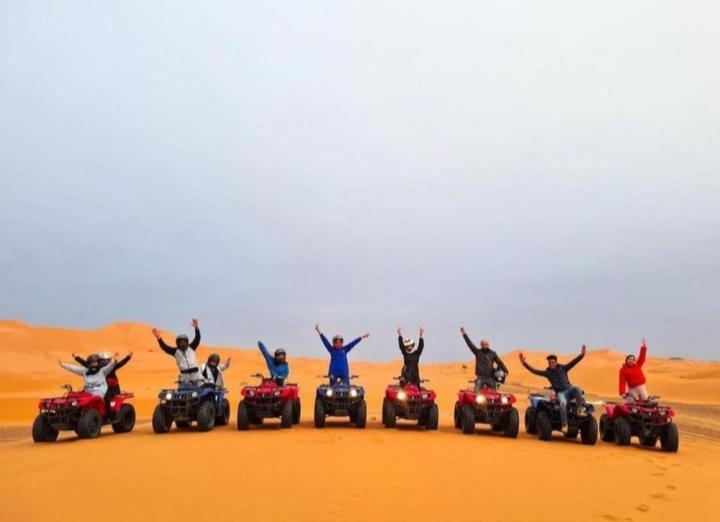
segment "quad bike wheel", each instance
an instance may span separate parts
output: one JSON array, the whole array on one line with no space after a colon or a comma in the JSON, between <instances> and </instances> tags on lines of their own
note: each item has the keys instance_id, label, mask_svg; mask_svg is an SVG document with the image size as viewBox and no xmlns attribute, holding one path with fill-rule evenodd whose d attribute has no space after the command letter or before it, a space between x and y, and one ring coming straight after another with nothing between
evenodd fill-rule
<instances>
[{"instance_id":1,"label":"quad bike wheel","mask_svg":"<svg viewBox=\"0 0 720 522\"><path fill-rule=\"evenodd\" d=\"M292 427L293 406L290 401L286 401L282 406L281 415L281 420L280 427L283 429L287 429Z\"/></svg>"},{"instance_id":2,"label":"quad bike wheel","mask_svg":"<svg viewBox=\"0 0 720 522\"><path fill-rule=\"evenodd\" d=\"M437 430L439 423L439 409L437 404L433 403L428 409L425 421L425 425L426 429L431 430Z\"/></svg>"},{"instance_id":3,"label":"quad bike wheel","mask_svg":"<svg viewBox=\"0 0 720 522\"><path fill-rule=\"evenodd\" d=\"M170 429L173 420L171 415L167 408L161 405L157 405L154 410L152 418L152 425L154 433L158 434L167 433Z\"/></svg>"},{"instance_id":4,"label":"quad bike wheel","mask_svg":"<svg viewBox=\"0 0 720 522\"><path fill-rule=\"evenodd\" d=\"M220 408L215 419L215 426L224 426L229 424L231 414L230 409L230 404L228 399L223 399Z\"/></svg>"},{"instance_id":5,"label":"quad bike wheel","mask_svg":"<svg viewBox=\"0 0 720 522\"><path fill-rule=\"evenodd\" d=\"M293 414L292 423L295 424L299 424L301 415L301 404L299 399L294 403L293 404Z\"/></svg>"},{"instance_id":6,"label":"quad bike wheel","mask_svg":"<svg viewBox=\"0 0 720 522\"><path fill-rule=\"evenodd\" d=\"M471 405L467 404L462 407L462 432L467 435L475 433L475 414L474 409Z\"/></svg>"},{"instance_id":7,"label":"quad bike wheel","mask_svg":"<svg viewBox=\"0 0 720 522\"><path fill-rule=\"evenodd\" d=\"M454 408L454 427L459 430L462 426L462 412L459 404L456 401Z\"/></svg>"},{"instance_id":8,"label":"quad bike wheel","mask_svg":"<svg viewBox=\"0 0 720 522\"><path fill-rule=\"evenodd\" d=\"M367 407L366 402L363 398L359 404L357 410L354 421L356 427L363 430L366 426L367 418Z\"/></svg>"},{"instance_id":9,"label":"quad bike wheel","mask_svg":"<svg viewBox=\"0 0 720 522\"><path fill-rule=\"evenodd\" d=\"M676 423L670 423L665 425L661 431L660 437L661 445L662 450L666 452L677 452L679 445L679 432Z\"/></svg>"},{"instance_id":10,"label":"quad bike wheel","mask_svg":"<svg viewBox=\"0 0 720 522\"><path fill-rule=\"evenodd\" d=\"M394 428L396 425L396 411L393 402L386 398L383 402L383 409L382 413L383 421L385 428Z\"/></svg>"},{"instance_id":11,"label":"quad bike wheel","mask_svg":"<svg viewBox=\"0 0 720 522\"><path fill-rule=\"evenodd\" d=\"M58 439L59 430L54 429L48 419L43 415L38 415L34 421L32 429L32 435L33 441L37 443L44 442L52 442Z\"/></svg>"},{"instance_id":12,"label":"quad bike wheel","mask_svg":"<svg viewBox=\"0 0 720 522\"><path fill-rule=\"evenodd\" d=\"M621 446L626 446L630 444L631 438L631 427L629 422L625 417L620 417L615 420L615 443Z\"/></svg>"},{"instance_id":13,"label":"quad bike wheel","mask_svg":"<svg viewBox=\"0 0 720 522\"><path fill-rule=\"evenodd\" d=\"M586 445L595 445L597 441L598 435L598 425L597 421L594 416L590 416L580 427L580 432L581 442Z\"/></svg>"},{"instance_id":14,"label":"quad bike wheel","mask_svg":"<svg viewBox=\"0 0 720 522\"><path fill-rule=\"evenodd\" d=\"M244 431L249 429L250 425L251 412L249 407L245 400L243 400L238 404L237 417L237 430Z\"/></svg>"},{"instance_id":15,"label":"quad bike wheel","mask_svg":"<svg viewBox=\"0 0 720 522\"><path fill-rule=\"evenodd\" d=\"M136 413L134 407L129 404L123 404L118 414L117 420L112 424L112 428L115 433L125 433L133 430L136 420Z\"/></svg>"},{"instance_id":16,"label":"quad bike wheel","mask_svg":"<svg viewBox=\"0 0 720 522\"><path fill-rule=\"evenodd\" d=\"M209 431L213 429L215 422L215 416L216 416L214 403L210 401L205 401L200 404L197 413L197 426L199 431Z\"/></svg>"},{"instance_id":17,"label":"quad bike wheel","mask_svg":"<svg viewBox=\"0 0 720 522\"><path fill-rule=\"evenodd\" d=\"M517 438L519 430L519 417L518 410L513 406L505 415L503 434L506 437L513 438Z\"/></svg>"},{"instance_id":18,"label":"quad bike wheel","mask_svg":"<svg viewBox=\"0 0 720 522\"><path fill-rule=\"evenodd\" d=\"M525 432L529 434L537 434L537 427L536 423L537 411L534 407L530 407L526 409L524 419Z\"/></svg>"},{"instance_id":19,"label":"quad bike wheel","mask_svg":"<svg viewBox=\"0 0 720 522\"><path fill-rule=\"evenodd\" d=\"M326 419L325 416L325 409L321 399L316 398L314 406L314 424L316 428L324 428Z\"/></svg>"},{"instance_id":20,"label":"quad bike wheel","mask_svg":"<svg viewBox=\"0 0 720 522\"><path fill-rule=\"evenodd\" d=\"M541 411L537 413L536 422L537 434L539 439L543 441L550 441L552 434L552 425L550 417L547 411Z\"/></svg>"},{"instance_id":21,"label":"quad bike wheel","mask_svg":"<svg viewBox=\"0 0 720 522\"><path fill-rule=\"evenodd\" d=\"M81 438L96 438L100 435L102 424L102 420L98 411L94 409L90 409L83 412L80 417L76 430L77 435Z\"/></svg>"},{"instance_id":22,"label":"quad bike wheel","mask_svg":"<svg viewBox=\"0 0 720 522\"><path fill-rule=\"evenodd\" d=\"M606 413L603 413L600 418L600 422L599 427L600 437L603 442L613 442L615 438L615 432L613 428L613 422Z\"/></svg>"}]
</instances>

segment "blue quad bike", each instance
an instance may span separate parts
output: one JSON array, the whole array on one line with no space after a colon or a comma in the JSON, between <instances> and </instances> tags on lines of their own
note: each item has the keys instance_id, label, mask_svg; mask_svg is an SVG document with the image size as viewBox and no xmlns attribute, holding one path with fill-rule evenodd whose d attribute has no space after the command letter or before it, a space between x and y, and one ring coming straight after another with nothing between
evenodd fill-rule
<instances>
[{"instance_id":1,"label":"blue quad bike","mask_svg":"<svg viewBox=\"0 0 720 522\"><path fill-rule=\"evenodd\" d=\"M560 406L555 392L546 387L549 393L532 393L529 397L530 404L525 413L525 431L529 434L536 434L540 440L547 441L551 439L553 431L561 431ZM570 439L576 439L579 433L582 444L595 445L598 438L598 423L594 416L594 405L585 402L584 412L578 412L577 403L573 400L567 403L568 430L563 437Z\"/></svg>"},{"instance_id":2,"label":"blue quad bike","mask_svg":"<svg viewBox=\"0 0 720 522\"><path fill-rule=\"evenodd\" d=\"M331 383L318 386L316 393L314 409L314 424L317 429L325 427L327 417L349 417L350 422L362 430L366 427L367 415L367 410L364 387L350 384L338 379ZM358 375L352 375L350 379L356 379Z\"/></svg>"},{"instance_id":3,"label":"blue quad bike","mask_svg":"<svg viewBox=\"0 0 720 522\"><path fill-rule=\"evenodd\" d=\"M225 396L228 390L203 383L180 383L176 389L162 389L159 394L159 403L155 408L152 419L153 431L157 434L168 433L174 421L177 428L189 428L194 421L199 431L210 431L215 426L223 426L229 424L230 414L230 406L229 401Z\"/></svg>"}]
</instances>

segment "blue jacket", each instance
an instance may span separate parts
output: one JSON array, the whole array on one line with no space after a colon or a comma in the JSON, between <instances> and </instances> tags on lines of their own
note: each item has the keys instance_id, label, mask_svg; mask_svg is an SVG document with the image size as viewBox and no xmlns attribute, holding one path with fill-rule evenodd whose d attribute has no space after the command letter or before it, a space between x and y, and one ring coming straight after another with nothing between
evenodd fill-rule
<instances>
[{"instance_id":1,"label":"blue jacket","mask_svg":"<svg viewBox=\"0 0 720 522\"><path fill-rule=\"evenodd\" d=\"M347 353L355 347L361 340L361 338L357 338L341 348L336 350L324 335L325 334L320 334L323 344L330 354L331 358L328 373L332 376L348 379L350 374L347 358Z\"/></svg>"},{"instance_id":2,"label":"blue jacket","mask_svg":"<svg viewBox=\"0 0 720 522\"><path fill-rule=\"evenodd\" d=\"M258 345L260 350L266 361L267 367L269 371L272 378L279 378L286 379L289 374L289 366L287 362L284 362L280 364L276 364L273 356L271 355L262 341L258 341Z\"/></svg>"}]
</instances>

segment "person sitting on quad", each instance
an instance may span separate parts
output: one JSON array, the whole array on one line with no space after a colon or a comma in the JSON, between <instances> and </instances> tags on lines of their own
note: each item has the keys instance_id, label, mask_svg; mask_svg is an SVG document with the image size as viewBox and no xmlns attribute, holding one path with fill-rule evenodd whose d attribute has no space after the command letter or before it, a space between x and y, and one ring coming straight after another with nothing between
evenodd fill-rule
<instances>
[{"instance_id":1,"label":"person sitting on quad","mask_svg":"<svg viewBox=\"0 0 720 522\"><path fill-rule=\"evenodd\" d=\"M646 380L642 368L646 359L647 349L645 338L643 340L637 360L633 354L629 354L619 372L619 395L637 401L647 401L649 397L645 384ZM626 386L628 387L626 395Z\"/></svg>"},{"instance_id":2,"label":"person sitting on quad","mask_svg":"<svg viewBox=\"0 0 720 522\"><path fill-rule=\"evenodd\" d=\"M370 334L366 333L350 342L345 346L343 337L339 335L333 336L332 345L321 331L319 325L316 324L315 329L320 336L323 344L330 354L331 358L328 372L331 385L338 381L349 384L350 376L347 354L363 339L367 338Z\"/></svg>"},{"instance_id":3,"label":"person sitting on quad","mask_svg":"<svg viewBox=\"0 0 720 522\"><path fill-rule=\"evenodd\" d=\"M93 395L105 398L108 391L108 385L106 379L107 375L111 373L115 366L115 361L112 360L106 365L102 367L99 354L90 354L87 359L87 367L82 367L64 363L59 359L60 366L74 374L83 377L85 391Z\"/></svg>"},{"instance_id":4,"label":"person sitting on quad","mask_svg":"<svg viewBox=\"0 0 720 522\"><path fill-rule=\"evenodd\" d=\"M275 381L278 386L283 386L285 381L288 377L289 373L289 366L286 360L286 351L281 348L275 350L272 355L262 341L258 341L258 346L265 360L271 378Z\"/></svg>"},{"instance_id":5,"label":"person sitting on quad","mask_svg":"<svg viewBox=\"0 0 720 522\"><path fill-rule=\"evenodd\" d=\"M468 347L475 356L476 361L475 368L476 381L475 382L475 391L479 391L484 387L497 388L496 370L501 369L506 377L510 372L495 351L490 349L490 342L486 339L482 339L480 343L480 350L475 346L463 326L460 331Z\"/></svg>"},{"instance_id":6,"label":"person sitting on quad","mask_svg":"<svg viewBox=\"0 0 720 522\"><path fill-rule=\"evenodd\" d=\"M224 364L220 364L220 356L217 354L211 354L208 358L206 363L201 366L201 374L208 385L220 388L224 388L224 382L222 373L230 367L231 357L229 357Z\"/></svg>"},{"instance_id":7,"label":"person sitting on quad","mask_svg":"<svg viewBox=\"0 0 720 522\"><path fill-rule=\"evenodd\" d=\"M160 330L156 328L153 329L153 333L156 338L161 349L166 353L174 357L180 372L180 382L184 384L195 382L204 382L198 366L195 352L199 345L201 338L197 319L192 319L192 325L195 331L195 335L192 342L188 342L188 337L185 335L180 335L176 337L176 347L172 347L167 345L162 338Z\"/></svg>"},{"instance_id":8,"label":"person sitting on quad","mask_svg":"<svg viewBox=\"0 0 720 522\"><path fill-rule=\"evenodd\" d=\"M419 364L419 360L424 348L424 329L420 326L417 348L414 340L410 338L403 338L400 326L397 330L399 347L403 357L403 366L401 372L400 385L404 387L407 384L413 384L420 388Z\"/></svg>"},{"instance_id":9,"label":"person sitting on quad","mask_svg":"<svg viewBox=\"0 0 720 522\"><path fill-rule=\"evenodd\" d=\"M523 353L519 353L519 358L523 366L533 374L547 378L552 388L556 393L560 408L560 415L563 433L567 432L568 425L567 408L567 403L574 398L576 403L578 417L585 416L584 400L582 388L571 384L568 377L568 372L584 358L587 350L584 344L581 349L581 354L566 364L559 364L555 355L551 354L546 357L549 366L544 370L538 370L529 366Z\"/></svg>"},{"instance_id":10,"label":"person sitting on quad","mask_svg":"<svg viewBox=\"0 0 720 522\"><path fill-rule=\"evenodd\" d=\"M116 372L127 364L133 356L133 352L128 352L128 355L119 361L115 360L114 368L106 376L106 380L108 387L106 397L110 399L120 394L121 392L118 378ZM113 359L113 355L109 352L106 351L99 354L101 367L107 366ZM73 352L72 356L77 363L86 368L90 367L89 366L87 361ZM116 358L119 354L115 354Z\"/></svg>"}]
</instances>

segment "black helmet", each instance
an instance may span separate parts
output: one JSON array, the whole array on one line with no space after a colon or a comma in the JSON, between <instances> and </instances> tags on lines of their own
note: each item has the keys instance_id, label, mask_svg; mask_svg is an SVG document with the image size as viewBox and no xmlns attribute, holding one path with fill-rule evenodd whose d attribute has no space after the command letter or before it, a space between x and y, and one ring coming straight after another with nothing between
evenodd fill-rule
<instances>
[{"instance_id":1,"label":"black helmet","mask_svg":"<svg viewBox=\"0 0 720 522\"><path fill-rule=\"evenodd\" d=\"M99 355L97 354L92 354L88 356L87 361L88 365L97 364L99 364L101 360Z\"/></svg>"},{"instance_id":2,"label":"black helmet","mask_svg":"<svg viewBox=\"0 0 720 522\"><path fill-rule=\"evenodd\" d=\"M207 362L212 365L214 362L214 365L219 365L220 361L220 356L217 354L211 354L208 358Z\"/></svg>"},{"instance_id":3,"label":"black helmet","mask_svg":"<svg viewBox=\"0 0 720 522\"><path fill-rule=\"evenodd\" d=\"M284 349L280 348L279 348L274 351L274 357L277 358L280 356L286 356L286 352Z\"/></svg>"}]
</instances>

